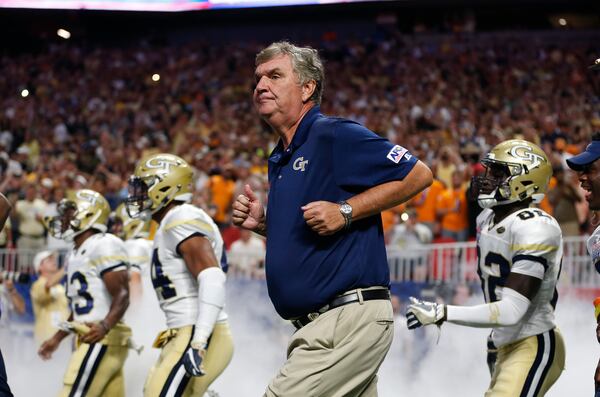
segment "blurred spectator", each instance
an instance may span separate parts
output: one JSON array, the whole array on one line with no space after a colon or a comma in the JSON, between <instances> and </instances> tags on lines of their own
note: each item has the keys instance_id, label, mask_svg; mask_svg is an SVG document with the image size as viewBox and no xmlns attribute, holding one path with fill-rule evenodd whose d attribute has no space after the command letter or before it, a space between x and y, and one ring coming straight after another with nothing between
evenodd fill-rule
<instances>
[{"instance_id":1,"label":"blurred spectator","mask_svg":"<svg viewBox=\"0 0 600 397\"><path fill-rule=\"evenodd\" d=\"M442 182L434 178L433 184L416 196L409 202L409 205L414 206L418 222L428 227L434 236L439 234L439 226L437 222L437 211L436 213L437 200L445 188Z\"/></svg>"},{"instance_id":2,"label":"blurred spectator","mask_svg":"<svg viewBox=\"0 0 600 397\"><path fill-rule=\"evenodd\" d=\"M45 234L45 230L43 222L43 217L47 204L43 199L39 198L36 185L32 184L28 184L25 188L25 198L21 200L17 201L15 209L16 218L18 222L18 231L19 233L16 245L18 249L33 250L42 250L46 245Z\"/></svg>"},{"instance_id":3,"label":"blurred spectator","mask_svg":"<svg viewBox=\"0 0 600 397\"><path fill-rule=\"evenodd\" d=\"M437 207L437 213L441 220L441 236L456 241L466 241L468 236L468 218L466 192L466 188L464 185L464 173L459 170L455 170L452 174L452 178L450 187L444 190L438 200Z\"/></svg>"},{"instance_id":4,"label":"blurred spectator","mask_svg":"<svg viewBox=\"0 0 600 397\"><path fill-rule=\"evenodd\" d=\"M440 156L438 161L435 166L436 172L436 179L440 180L444 185L447 189L452 186L452 177L455 172L463 169L464 165L461 158L458 155L457 151L453 151L450 147L443 147L440 152Z\"/></svg>"},{"instance_id":5,"label":"blurred spectator","mask_svg":"<svg viewBox=\"0 0 600 397\"><path fill-rule=\"evenodd\" d=\"M34 269L39 277L33 284L30 292L35 320L34 335L36 342L40 344L51 336L58 330L57 326L60 322L68 320L69 315L69 311L65 288L60 283L64 276L64 271L57 266L57 253L53 251L42 251L35 255L33 262Z\"/></svg>"},{"instance_id":6,"label":"blurred spectator","mask_svg":"<svg viewBox=\"0 0 600 397\"><path fill-rule=\"evenodd\" d=\"M223 171L217 171L209 178L209 187L212 194L212 201L216 206L217 210L214 219L218 226L222 229L229 223L230 211L234 195L235 183L232 166L228 165Z\"/></svg>"},{"instance_id":7,"label":"blurred spectator","mask_svg":"<svg viewBox=\"0 0 600 397\"><path fill-rule=\"evenodd\" d=\"M548 198L553 207L553 215L558 222L562 231L563 237L574 236L580 235L580 225L576 205L583 200L578 191L579 187L579 182L575 173L569 170L565 170L561 168L558 168L553 171L557 181L556 186L548 192Z\"/></svg>"},{"instance_id":8,"label":"blurred spectator","mask_svg":"<svg viewBox=\"0 0 600 397\"><path fill-rule=\"evenodd\" d=\"M259 268L262 268L264 262L266 250L265 249L265 243L263 239L257 235L245 229L240 229L240 238L232 243L231 247L228 253L228 261L234 271L245 275L249 275L253 276L257 275Z\"/></svg>"},{"instance_id":9,"label":"blurred spectator","mask_svg":"<svg viewBox=\"0 0 600 397\"><path fill-rule=\"evenodd\" d=\"M414 209L409 209L403 214L406 219L403 223L397 225L393 228L390 240L390 247L402 250L405 254L410 255L413 247L416 247L431 243L433 239L433 235L430 229L425 225L419 222Z\"/></svg>"},{"instance_id":10,"label":"blurred spectator","mask_svg":"<svg viewBox=\"0 0 600 397\"><path fill-rule=\"evenodd\" d=\"M21 192L27 182L39 184L44 201L48 201L49 190L67 190L93 186L110 199L113 206L120 201L136 161L148 152L168 151L187 159L198 170L195 188L207 208L216 208L215 218L222 227L228 223L232 186L250 182L266 190L267 157L276 143L271 133L254 115L249 94L255 77L243 65L251 64L260 43L240 40L228 44L227 56L222 56L222 46L208 42L161 45L133 42L124 46L80 45L72 41L51 44L38 52L0 55L0 109L0 171L4 171L0 192ZM600 125L600 101L593 88L599 77L588 75L589 50L598 44L599 34L564 31L511 33L509 41L505 33L406 36L391 28L375 40L370 37L308 43L322 52L329 77L322 112L350 118L406 147L429 165L449 188L453 171L464 167L460 154L469 163L478 150L482 153L502 140L521 136L533 142L541 142L548 155L554 153L563 158L584 149L595 125ZM430 200L422 207L416 204L420 221L433 225ZM33 88L26 99L18 95L24 81ZM159 69L167 71L157 83L148 78ZM472 30L452 21L448 26L451 31ZM211 169L213 186L208 182Z\"/></svg>"},{"instance_id":11,"label":"blurred spectator","mask_svg":"<svg viewBox=\"0 0 600 397\"><path fill-rule=\"evenodd\" d=\"M0 301L1 306L0 311L3 319L10 317L13 312L20 316L26 313L26 307L24 298L17 290L12 279L10 278L4 278L4 276L0 276L0 290L1 294Z\"/></svg>"},{"instance_id":12,"label":"blurred spectator","mask_svg":"<svg viewBox=\"0 0 600 397\"><path fill-rule=\"evenodd\" d=\"M427 271L426 266L428 262L428 252L423 245L432 243L433 236L432 232L426 225L419 223L414 209L409 209L402 215L406 220L393 228L389 240L388 248L389 256L401 261L405 267L409 267L410 279L418 281L425 281Z\"/></svg>"}]
</instances>

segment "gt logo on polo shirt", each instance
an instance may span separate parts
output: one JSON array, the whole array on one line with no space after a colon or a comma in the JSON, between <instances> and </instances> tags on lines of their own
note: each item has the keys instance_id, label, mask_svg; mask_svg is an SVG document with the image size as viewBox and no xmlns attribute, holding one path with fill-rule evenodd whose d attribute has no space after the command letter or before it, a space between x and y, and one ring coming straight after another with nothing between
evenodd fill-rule
<instances>
[{"instance_id":1,"label":"gt logo on polo shirt","mask_svg":"<svg viewBox=\"0 0 600 397\"><path fill-rule=\"evenodd\" d=\"M293 164L293 168L294 170L304 172L305 170L305 168L309 161L304 159L303 157L300 157L296 159Z\"/></svg>"},{"instance_id":2,"label":"gt logo on polo shirt","mask_svg":"<svg viewBox=\"0 0 600 397\"><path fill-rule=\"evenodd\" d=\"M412 155L408 153L407 149L399 145L395 145L390 151L387 156L387 158L397 164L399 163L403 156L409 161L412 156Z\"/></svg>"}]
</instances>

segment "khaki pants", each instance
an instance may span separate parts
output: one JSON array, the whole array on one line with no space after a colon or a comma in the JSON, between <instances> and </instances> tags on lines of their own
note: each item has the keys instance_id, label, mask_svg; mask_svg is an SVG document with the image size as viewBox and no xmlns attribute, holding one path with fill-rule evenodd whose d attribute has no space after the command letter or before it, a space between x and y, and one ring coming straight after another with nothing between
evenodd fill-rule
<instances>
[{"instance_id":1,"label":"khaki pants","mask_svg":"<svg viewBox=\"0 0 600 397\"><path fill-rule=\"evenodd\" d=\"M374 300L361 303L352 303L326 312L294 334L289 345L287 360L276 377L270 383L265 393L265 397L318 397L357 396L366 397L377 396L377 372L389 349L393 338L393 315L390 301L382 300Z\"/></svg>"},{"instance_id":2,"label":"khaki pants","mask_svg":"<svg viewBox=\"0 0 600 397\"><path fill-rule=\"evenodd\" d=\"M556 328L542 334L529 337L502 347L498 349L498 356L489 389L485 392L485 397L512 397L516 396L537 397L542 397L561 375L565 365L565 346L560 332Z\"/></svg>"}]
</instances>

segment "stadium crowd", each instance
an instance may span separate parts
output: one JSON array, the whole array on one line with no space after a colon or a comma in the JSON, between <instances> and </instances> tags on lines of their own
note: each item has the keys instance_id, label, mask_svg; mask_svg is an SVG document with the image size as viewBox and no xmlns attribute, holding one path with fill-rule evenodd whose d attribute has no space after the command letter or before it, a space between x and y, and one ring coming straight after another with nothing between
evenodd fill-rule
<instances>
[{"instance_id":1,"label":"stadium crowd","mask_svg":"<svg viewBox=\"0 0 600 397\"><path fill-rule=\"evenodd\" d=\"M87 187L104 194L113 209L127 196L127 179L139 158L154 151L175 153L196 167L194 203L208 210L222 229L229 229L231 202L246 182L265 199L267 158L277 139L256 115L251 103L253 56L263 43L241 42L225 47L196 42L178 46L155 46L143 42L134 48L87 47L69 43L49 45L43 52L0 56L0 162L2 173L1 189L15 203L10 230L4 230L0 245L37 248L43 233L39 226L44 215L50 215L67 190ZM470 177L483 170L477 161L489 148L510 137L521 137L540 144L551 157L555 171L553 187L542 206L560 221L565 235L577 235L586 231L586 206L576 178L565 166L565 159L583 150L593 131L600 128L600 98L594 92L594 79L585 68L598 52L597 41L575 40L538 40L533 33L505 35L447 35L419 41L392 31L375 39L342 40L326 34L320 42L308 43L320 50L326 62L326 81L322 111L350 118L412 151L435 171L436 183L409 204L417 222L427 226L432 233L421 233L426 241L437 237L460 241L473 236L472 224L476 205L466 194ZM405 208L385 213L384 229L393 230ZM226 237L230 244L236 237Z\"/></svg>"}]
</instances>

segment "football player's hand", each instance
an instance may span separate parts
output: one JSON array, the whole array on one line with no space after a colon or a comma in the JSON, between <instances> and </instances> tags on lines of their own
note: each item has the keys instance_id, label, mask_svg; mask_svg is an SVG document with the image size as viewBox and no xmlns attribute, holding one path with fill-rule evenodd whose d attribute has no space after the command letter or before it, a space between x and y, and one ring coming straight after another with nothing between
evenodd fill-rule
<instances>
[{"instance_id":1,"label":"football player's hand","mask_svg":"<svg viewBox=\"0 0 600 397\"><path fill-rule=\"evenodd\" d=\"M232 214L232 221L234 225L253 231L257 231L265 221L264 207L247 183L244 188L245 193L238 196L232 206L233 209Z\"/></svg>"},{"instance_id":2,"label":"football player's hand","mask_svg":"<svg viewBox=\"0 0 600 397\"><path fill-rule=\"evenodd\" d=\"M409 297L411 303L408 307L406 317L407 315L407 325L409 329L414 329L419 327L433 324L440 325L446 318L446 312L445 305L433 302L430 302L419 300L413 297Z\"/></svg>"},{"instance_id":3,"label":"football player's hand","mask_svg":"<svg viewBox=\"0 0 600 397\"><path fill-rule=\"evenodd\" d=\"M306 204L300 208L304 211L304 218L307 224L312 230L320 235L324 236L333 234L341 229L345 226L345 221L344 217L340 211L340 204L326 201L317 201Z\"/></svg>"},{"instance_id":4,"label":"football player's hand","mask_svg":"<svg viewBox=\"0 0 600 397\"><path fill-rule=\"evenodd\" d=\"M58 347L60 343L61 339L59 339L54 336L49 339L42 343L42 344L38 350L38 355L44 360L49 360L54 352Z\"/></svg>"},{"instance_id":5,"label":"football player's hand","mask_svg":"<svg viewBox=\"0 0 600 397\"><path fill-rule=\"evenodd\" d=\"M205 349L201 348L194 348L190 346L185 353L183 358L183 362L185 370L188 375L197 377L205 375L205 372L203 366L203 362L205 354Z\"/></svg>"},{"instance_id":6,"label":"football player's hand","mask_svg":"<svg viewBox=\"0 0 600 397\"><path fill-rule=\"evenodd\" d=\"M99 323L91 323L87 322L86 325L90 328L89 332L88 332L80 337L81 342L91 344L96 343L103 339L108 332L109 331L108 327L101 322Z\"/></svg>"}]
</instances>

